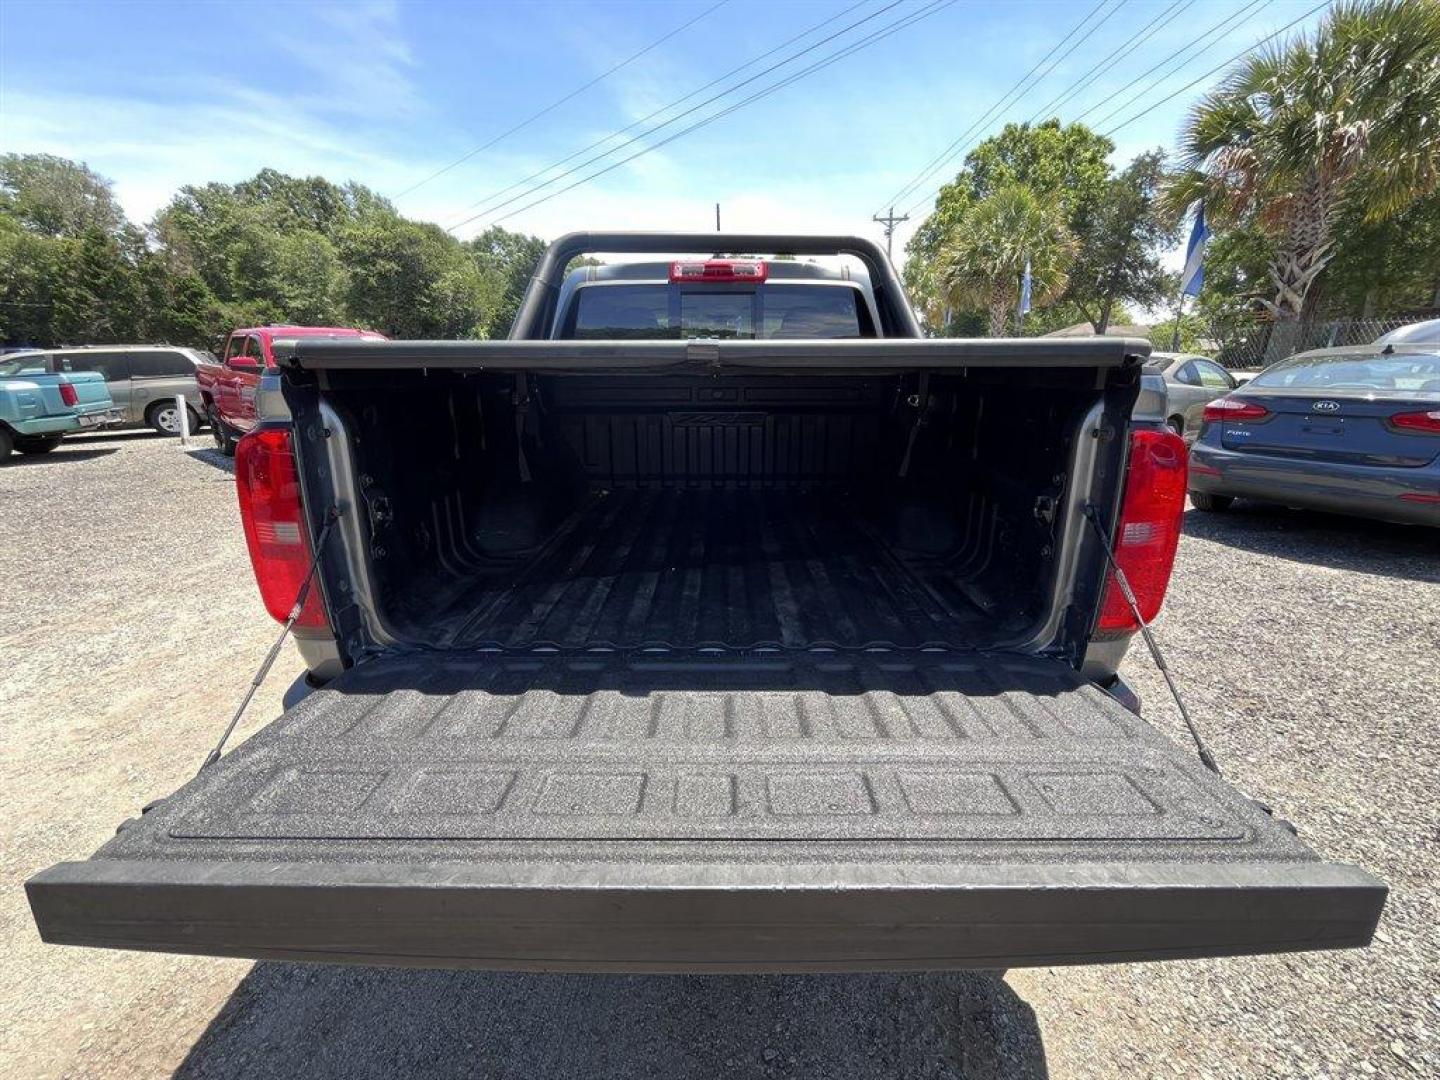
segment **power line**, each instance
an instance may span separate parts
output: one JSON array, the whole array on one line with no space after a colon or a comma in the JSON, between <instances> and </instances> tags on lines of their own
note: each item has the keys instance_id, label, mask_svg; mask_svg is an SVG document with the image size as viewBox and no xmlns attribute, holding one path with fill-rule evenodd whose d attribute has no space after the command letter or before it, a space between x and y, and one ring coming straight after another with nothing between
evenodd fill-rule
<instances>
[{"instance_id":1,"label":"power line","mask_svg":"<svg viewBox=\"0 0 1440 1080\"><path fill-rule=\"evenodd\" d=\"M1107 71L1109 63L1126 50L1143 44L1160 31L1162 22L1173 14L1179 16L1198 0L1174 0L1169 7L1163 10L1150 22L1100 60L1075 84L1035 112L1027 122L1032 124L1048 114L1052 114L1062 106L1089 87Z\"/></svg>"},{"instance_id":2,"label":"power line","mask_svg":"<svg viewBox=\"0 0 1440 1080\"><path fill-rule=\"evenodd\" d=\"M821 70L954 4L958 0L931 0L928 4L915 14L903 17L785 78L769 85L756 93L671 135L560 190L496 219L503 220L536 206L666 145L692 132L708 125Z\"/></svg>"},{"instance_id":3,"label":"power line","mask_svg":"<svg viewBox=\"0 0 1440 1080\"><path fill-rule=\"evenodd\" d=\"M1238 16L1247 16L1259 5L1268 0L1249 0L1227 15L1211 28L1167 56L1146 71L1074 117L1077 121L1135 86L1155 71L1169 63L1177 57L1194 48L1197 43L1206 39L1219 29L1229 28ZM907 213L915 213L943 190L943 184L907 209ZM1182 69L1191 60L1186 60L1179 65ZM1148 87L1142 94L1153 87Z\"/></svg>"},{"instance_id":4,"label":"power line","mask_svg":"<svg viewBox=\"0 0 1440 1080\"><path fill-rule=\"evenodd\" d=\"M911 180L901 187L887 202L897 202L911 194L936 171L952 159L958 148L999 110L1018 99L1017 93L1044 64L1062 48L1104 7L1108 0L1099 0L1093 8L1022 77L964 132L927 163ZM1082 37L1078 39L1072 49L1087 38L1100 24L1096 24ZM1120 3L1110 13L1118 10Z\"/></svg>"},{"instance_id":5,"label":"power line","mask_svg":"<svg viewBox=\"0 0 1440 1080\"><path fill-rule=\"evenodd\" d=\"M641 57L695 24L726 4L730 0L720 0L696 16L662 36L572 91L429 175L391 197L396 200L400 199L531 124L622 69Z\"/></svg>"},{"instance_id":6,"label":"power line","mask_svg":"<svg viewBox=\"0 0 1440 1080\"><path fill-rule=\"evenodd\" d=\"M1107 137L1181 94L1239 60L1255 49L1284 33L1322 9L1328 6L1331 0L1322 1L1294 20L1251 45L1205 73L1117 125L1105 133Z\"/></svg>"},{"instance_id":7,"label":"power line","mask_svg":"<svg viewBox=\"0 0 1440 1080\"><path fill-rule=\"evenodd\" d=\"M1223 34L1239 25L1269 0L1247 0L1220 21L1167 56L1120 88L1083 110L1076 116L1077 121L1090 115L1179 57L1181 61L1128 99L1094 122L1096 126L1104 123L1117 113L1155 89L1167 78L1186 67L1219 43ZM1211 41L1202 45L1205 40L1214 37Z\"/></svg>"},{"instance_id":8,"label":"power line","mask_svg":"<svg viewBox=\"0 0 1440 1080\"><path fill-rule=\"evenodd\" d=\"M478 212L447 227L452 231L480 217L485 216L527 197L590 165L602 160L698 111L711 104L751 84L758 79L778 69L840 37L859 26L874 19L900 5L906 0L892 0L888 4L797 51L785 58L710 97L630 138L624 142L571 167L556 175L501 202L494 203L493 199L503 192L484 198L461 213L484 206ZM855 9L851 7L818 25L823 26ZM607 136L591 146L600 145L613 136ZM539 172L541 176L556 166L552 166ZM512 185L507 191L521 185L522 181ZM657 111L666 112L671 105ZM807 31L799 37L807 36L811 31Z\"/></svg>"},{"instance_id":9,"label":"power line","mask_svg":"<svg viewBox=\"0 0 1440 1080\"><path fill-rule=\"evenodd\" d=\"M466 215L473 210L477 210L485 206L493 200L539 178L550 171L574 160L582 154L587 154L596 148L606 144L614 138L618 138L626 132L634 130L673 108L684 104L698 94L702 94L715 85L725 81L734 75L777 53L782 49L808 36L838 19L842 19L859 7L863 7L871 0L857 0L859 1L827 18L823 19L792 37L788 37L773 48L754 56L742 64L731 69L722 75L718 75L703 86L699 86L688 94L671 102L640 118L632 124L627 124L618 131L613 131L609 134L601 137L589 144L551 164L517 180L509 186L503 187L497 192L492 192L476 202L470 204L455 217ZM626 144L613 148L612 153L621 149Z\"/></svg>"},{"instance_id":10,"label":"power line","mask_svg":"<svg viewBox=\"0 0 1440 1080\"><path fill-rule=\"evenodd\" d=\"M931 0L920 12L903 17L840 49L826 57L726 108L694 123L669 136L564 187L494 219L496 222L505 220L561 195L737 111L847 57L951 6L959 0Z\"/></svg>"}]
</instances>

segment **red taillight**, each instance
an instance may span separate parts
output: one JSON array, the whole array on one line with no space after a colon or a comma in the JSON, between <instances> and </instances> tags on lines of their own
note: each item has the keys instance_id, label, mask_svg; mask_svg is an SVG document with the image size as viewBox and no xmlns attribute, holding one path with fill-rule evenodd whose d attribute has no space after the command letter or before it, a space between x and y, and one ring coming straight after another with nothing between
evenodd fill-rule
<instances>
[{"instance_id":1,"label":"red taillight","mask_svg":"<svg viewBox=\"0 0 1440 1080\"><path fill-rule=\"evenodd\" d=\"M235 475L244 531L254 571L267 610L278 622L287 620L311 565L312 549L302 506L298 475L289 430L282 428L256 429L239 440L235 454ZM328 627L318 583L313 583L296 625L303 627Z\"/></svg>"},{"instance_id":2,"label":"red taillight","mask_svg":"<svg viewBox=\"0 0 1440 1080\"><path fill-rule=\"evenodd\" d=\"M1124 573L1135 596L1141 617L1148 623L1159 613L1170 578L1180 535L1187 488L1187 450L1183 439L1172 431L1144 429L1132 433L1129 466L1119 522L1113 540L1115 560ZM1108 576L1098 629L1102 632L1121 633L1140 629L1112 572Z\"/></svg>"},{"instance_id":3,"label":"red taillight","mask_svg":"<svg viewBox=\"0 0 1440 1080\"><path fill-rule=\"evenodd\" d=\"M1399 431L1427 434L1440 434L1440 409L1424 411L1419 411L1396 414L1390 417L1390 424Z\"/></svg>"},{"instance_id":4,"label":"red taillight","mask_svg":"<svg viewBox=\"0 0 1440 1080\"><path fill-rule=\"evenodd\" d=\"M670 283L693 282L763 282L767 275L767 263L757 260L741 260L713 259L704 261L685 261L672 263L670 273Z\"/></svg>"},{"instance_id":5,"label":"red taillight","mask_svg":"<svg viewBox=\"0 0 1440 1080\"><path fill-rule=\"evenodd\" d=\"M1271 415L1269 410L1260 404L1231 397L1222 397L1207 404L1203 412L1203 422L1226 421L1259 420Z\"/></svg>"},{"instance_id":6,"label":"red taillight","mask_svg":"<svg viewBox=\"0 0 1440 1080\"><path fill-rule=\"evenodd\" d=\"M61 382L59 385L59 393L63 404L68 407L74 407L79 404L78 393L74 385L68 382Z\"/></svg>"}]
</instances>

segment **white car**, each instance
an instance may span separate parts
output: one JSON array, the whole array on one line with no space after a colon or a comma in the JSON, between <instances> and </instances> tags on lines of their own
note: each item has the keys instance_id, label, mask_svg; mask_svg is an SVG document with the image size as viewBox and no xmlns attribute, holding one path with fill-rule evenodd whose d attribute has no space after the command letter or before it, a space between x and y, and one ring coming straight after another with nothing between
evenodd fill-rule
<instances>
[{"instance_id":1,"label":"white car","mask_svg":"<svg viewBox=\"0 0 1440 1080\"><path fill-rule=\"evenodd\" d=\"M1402 326L1375 339L1375 345L1406 344L1440 344L1440 319L1432 319Z\"/></svg>"}]
</instances>

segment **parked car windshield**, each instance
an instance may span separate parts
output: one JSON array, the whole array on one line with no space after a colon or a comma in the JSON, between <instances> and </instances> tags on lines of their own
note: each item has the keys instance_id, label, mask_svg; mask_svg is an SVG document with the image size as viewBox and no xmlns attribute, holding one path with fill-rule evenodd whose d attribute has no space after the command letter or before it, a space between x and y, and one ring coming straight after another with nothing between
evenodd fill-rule
<instances>
[{"instance_id":1,"label":"parked car windshield","mask_svg":"<svg viewBox=\"0 0 1440 1080\"><path fill-rule=\"evenodd\" d=\"M1323 389L1355 389L1411 392L1440 396L1440 355L1418 353L1414 354L1341 355L1296 357L1277 363L1247 384L1256 388Z\"/></svg>"}]
</instances>

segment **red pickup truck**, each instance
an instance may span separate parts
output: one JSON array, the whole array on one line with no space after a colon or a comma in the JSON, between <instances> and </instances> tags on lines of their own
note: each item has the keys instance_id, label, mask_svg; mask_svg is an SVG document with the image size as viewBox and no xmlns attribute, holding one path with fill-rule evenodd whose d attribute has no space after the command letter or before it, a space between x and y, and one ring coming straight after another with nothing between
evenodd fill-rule
<instances>
[{"instance_id":1,"label":"red pickup truck","mask_svg":"<svg viewBox=\"0 0 1440 1080\"><path fill-rule=\"evenodd\" d=\"M352 328L271 325L233 330L229 335L220 361L199 365L196 371L196 379L210 427L218 448L227 455L233 454L237 440L257 424L255 397L262 373L276 370L273 346L276 341L304 337L353 338L385 340L383 334Z\"/></svg>"}]
</instances>

